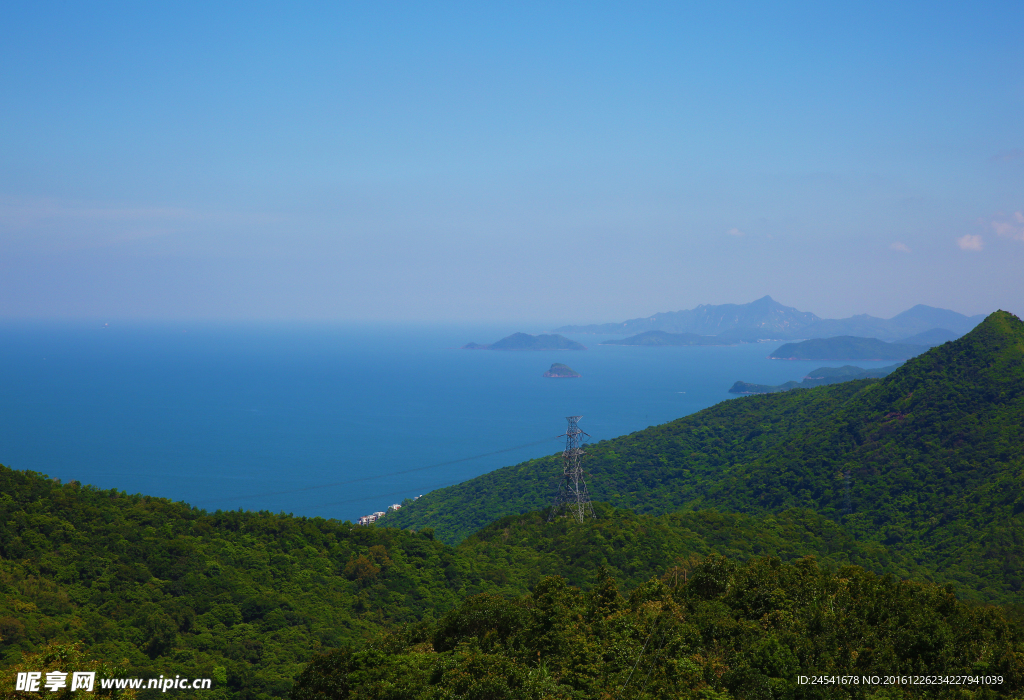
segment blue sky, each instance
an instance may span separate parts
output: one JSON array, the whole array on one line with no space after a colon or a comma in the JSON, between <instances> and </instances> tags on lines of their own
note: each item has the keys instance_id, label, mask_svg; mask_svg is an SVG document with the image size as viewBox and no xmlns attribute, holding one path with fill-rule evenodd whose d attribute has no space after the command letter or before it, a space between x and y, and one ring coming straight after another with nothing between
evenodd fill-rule
<instances>
[{"instance_id":1,"label":"blue sky","mask_svg":"<svg viewBox=\"0 0 1024 700\"><path fill-rule=\"evenodd\" d=\"M1024 3L374 3L270 3L6 3L0 32L0 318L388 321L613 321L710 303L747 302L764 295L829 318L864 312L888 317L920 302L973 314L1024 306Z\"/></svg>"}]
</instances>

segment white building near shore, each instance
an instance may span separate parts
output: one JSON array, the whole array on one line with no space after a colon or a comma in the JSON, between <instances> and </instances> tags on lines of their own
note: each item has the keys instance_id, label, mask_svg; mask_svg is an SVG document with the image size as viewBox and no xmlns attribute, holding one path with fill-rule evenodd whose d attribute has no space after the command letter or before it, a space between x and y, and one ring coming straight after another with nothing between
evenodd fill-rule
<instances>
[{"instance_id":1,"label":"white building near shore","mask_svg":"<svg viewBox=\"0 0 1024 700\"><path fill-rule=\"evenodd\" d=\"M378 511L373 513L369 515L361 516L358 520L358 525L367 525L372 523L378 520L386 514L382 511Z\"/></svg>"}]
</instances>

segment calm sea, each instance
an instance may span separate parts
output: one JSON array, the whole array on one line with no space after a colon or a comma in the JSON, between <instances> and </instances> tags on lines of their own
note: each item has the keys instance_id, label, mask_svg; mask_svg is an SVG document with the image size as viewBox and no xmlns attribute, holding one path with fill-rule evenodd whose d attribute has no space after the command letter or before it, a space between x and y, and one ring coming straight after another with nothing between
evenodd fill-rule
<instances>
[{"instance_id":1,"label":"calm sea","mask_svg":"<svg viewBox=\"0 0 1024 700\"><path fill-rule=\"evenodd\" d=\"M11 323L0 326L0 464L37 471L62 480L181 500L208 510L244 508L351 520L394 503L523 460L561 451L566 415L583 415L580 425L596 442L684 416L735 396L726 392L736 379L772 385L799 378L825 363L766 360L780 342L719 347L648 348L599 345L602 336L574 336L588 351L536 352L461 351L456 348L470 341L489 343L516 331L543 332L545 327L504 326L418 327L354 326L66 325ZM542 378L552 362L563 362L583 375L577 379Z\"/></svg>"}]
</instances>

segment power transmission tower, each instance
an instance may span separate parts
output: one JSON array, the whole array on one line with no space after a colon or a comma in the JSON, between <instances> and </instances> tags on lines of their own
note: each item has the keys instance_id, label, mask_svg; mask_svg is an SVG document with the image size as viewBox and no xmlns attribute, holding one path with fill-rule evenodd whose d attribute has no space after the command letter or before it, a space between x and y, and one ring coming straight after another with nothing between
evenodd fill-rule
<instances>
[{"instance_id":1,"label":"power transmission tower","mask_svg":"<svg viewBox=\"0 0 1024 700\"><path fill-rule=\"evenodd\" d=\"M566 446L563 455L563 473L556 498L550 512L549 520L553 519L563 505L578 522L583 522L586 516L596 517L583 476L582 461L584 454L584 449L581 443L581 436L586 435L577 425L582 416L567 416Z\"/></svg>"}]
</instances>

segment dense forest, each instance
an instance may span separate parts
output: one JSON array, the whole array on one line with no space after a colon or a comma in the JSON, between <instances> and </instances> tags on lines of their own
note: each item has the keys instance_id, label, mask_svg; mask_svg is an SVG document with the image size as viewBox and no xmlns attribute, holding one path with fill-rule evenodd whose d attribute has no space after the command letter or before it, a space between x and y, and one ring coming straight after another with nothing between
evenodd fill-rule
<instances>
[{"instance_id":1,"label":"dense forest","mask_svg":"<svg viewBox=\"0 0 1024 700\"><path fill-rule=\"evenodd\" d=\"M513 600L485 594L471 598L436 623L405 627L360 648L343 647L316 658L297 680L294 700L397 700L459 698L478 700L728 698L976 698L1017 697L1024 686L1024 640L1021 629L1008 622L997 609L968 607L945 589L875 575L855 566L829 571L809 557L787 565L768 557L737 566L726 558L712 556L676 567L623 596L605 571L589 593L569 586L559 576L542 579L529 595Z\"/></svg>"},{"instance_id":2,"label":"dense forest","mask_svg":"<svg viewBox=\"0 0 1024 700\"><path fill-rule=\"evenodd\" d=\"M0 466L0 692L9 693L17 670L97 668L127 676L185 675L214 678L215 686L200 697L220 699L467 697L932 697L933 689L799 685L797 674L966 674L1003 676L1002 685L970 683L942 690L949 697L1015 696L1022 692L1021 592L1024 497L1024 324L1010 314L995 313L968 335L910 361L887 377L734 400L671 423L591 446L587 457L598 517L584 525L544 511L561 468L554 456L507 468L423 498L375 526L260 512L208 512L168 500L66 483Z\"/></svg>"},{"instance_id":3,"label":"dense forest","mask_svg":"<svg viewBox=\"0 0 1024 700\"><path fill-rule=\"evenodd\" d=\"M703 511L652 516L597 504L597 518L584 527L564 516L549 522L544 512L534 512L502 518L452 548L434 539L430 530L415 532L261 513L207 513L170 501L53 482L38 475L2 469L3 547L0 551L0 649L4 668L25 667L21 656L77 643L91 661L119 667L123 675L148 676L171 673L216 678L220 684L202 697L263 698L287 696L297 675L318 649L362 648L396 628L434 625L462 602L479 593L514 601L534 590L552 573L563 576L566 584L593 590L611 575L629 592L668 572L692 567L706 556L727 556L731 566L769 556L790 563L812 554L830 571L854 565L893 574L890 580L931 578L933 571L913 560L897 557L880 544L854 541L842 526L811 511L794 508L768 517ZM1007 621L1020 616L1017 609L997 613Z\"/></svg>"},{"instance_id":4,"label":"dense forest","mask_svg":"<svg viewBox=\"0 0 1024 700\"><path fill-rule=\"evenodd\" d=\"M166 500L53 482L38 475L1 468L0 473L0 663L6 666L54 641L82 643L92 656L122 665L136 675L182 674L223 679L220 692L204 693L204 697L282 697L288 692L294 677L316 649L360 640L391 624L421 621L451 608L465 595L488 589L453 549L433 540L429 530L414 534L397 529L362 528L346 523L253 512L206 512Z\"/></svg>"},{"instance_id":5,"label":"dense forest","mask_svg":"<svg viewBox=\"0 0 1024 700\"><path fill-rule=\"evenodd\" d=\"M571 584L588 588L598 584L597 572L604 569L631 590L684 561L717 552L740 562L768 554L789 561L810 554L833 567L851 563L926 579L929 570L894 558L881 546L856 543L838 525L811 512L795 509L766 518L709 511L650 516L597 504L598 518L584 528L563 517L550 522L539 512L508 516L452 547L435 540L430 530L415 532L266 513L232 512L209 513L167 500L59 483L41 475L0 469L0 666L13 669L25 654L50 653L76 643L89 659L120 668L124 675L145 676L173 673L219 679L219 686L203 697L269 698L286 696L296 675L316 650L358 644L398 625L431 623L469 596L484 593L512 598L526 594L547 576L558 572Z\"/></svg>"}]
</instances>

